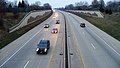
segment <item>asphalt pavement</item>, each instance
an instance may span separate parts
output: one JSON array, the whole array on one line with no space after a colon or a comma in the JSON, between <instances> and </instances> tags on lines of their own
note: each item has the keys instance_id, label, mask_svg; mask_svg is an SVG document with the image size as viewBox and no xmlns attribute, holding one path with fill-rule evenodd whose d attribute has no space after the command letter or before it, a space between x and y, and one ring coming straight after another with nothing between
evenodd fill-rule
<instances>
[{"instance_id":1,"label":"asphalt pavement","mask_svg":"<svg viewBox=\"0 0 120 68\"><path fill-rule=\"evenodd\" d=\"M63 55L60 55L60 53L63 53L64 40L64 19L62 15L63 14L61 14L57 12L55 12L52 16L41 24L37 26L19 38L11 43L1 50L0 57L0 68L54 68L52 67L57 68L61 68L59 67L64 68L62 67L63 65ZM37 47L38 42L43 39L51 40L50 41L50 48L47 55L41 55L43 54L39 55L35 53L37 52L35 51ZM51 32L53 28L58 28L58 33L56 34L52 34ZM47 23L51 26L48 28L44 28L44 24L46 24ZM60 20L60 24L55 24L58 19ZM62 42L63 44L61 44ZM56 18L53 18L54 17Z\"/></svg>"},{"instance_id":2,"label":"asphalt pavement","mask_svg":"<svg viewBox=\"0 0 120 68\"><path fill-rule=\"evenodd\" d=\"M0 68L65 68L65 21L66 18L67 30L67 38L68 56L68 67L71 68L120 68L120 42L104 32L93 25L91 24L87 21L77 16L67 12L59 11L55 11L52 16L42 23L26 33L22 36L16 40L9 44L7 46L0 50ZM36 50L38 42L43 39L45 39L50 40L50 44L51 46L49 50L47 55L39 54L41 55L36 54ZM59 30L57 34L52 34L51 31L54 27L58 28L58 30ZM84 28L80 27L80 23L83 23L83 21L86 25L86 27ZM50 24L50 27L48 28L44 28L44 26L46 23ZM55 24L56 22L56 20L60 20L60 24ZM63 13L65 16L65 18L64 20L64 18Z\"/></svg>"},{"instance_id":3,"label":"asphalt pavement","mask_svg":"<svg viewBox=\"0 0 120 68\"><path fill-rule=\"evenodd\" d=\"M73 53L73 57L75 53L75 56L77 52L77 57L78 55L80 60L77 62L78 61L74 61L79 58L74 58L74 60L71 59L72 61L70 63L75 63L74 65L72 64L71 67L72 68L80 68L81 65L81 68L120 68L120 64L118 63L120 63L119 59L120 55L119 55L120 53L119 52L120 42L115 39L99 29L91 24L87 21L77 16L70 13L63 12L65 15L67 20L67 24L68 28L66 29L70 30L68 32L69 35L68 40L70 37L71 44L73 45L67 45L73 48L72 49L70 48L71 51L75 51ZM85 23L86 25L86 27L84 28L80 27L80 23ZM112 41L112 45L111 43ZM78 64L79 62L79 66Z\"/></svg>"}]
</instances>

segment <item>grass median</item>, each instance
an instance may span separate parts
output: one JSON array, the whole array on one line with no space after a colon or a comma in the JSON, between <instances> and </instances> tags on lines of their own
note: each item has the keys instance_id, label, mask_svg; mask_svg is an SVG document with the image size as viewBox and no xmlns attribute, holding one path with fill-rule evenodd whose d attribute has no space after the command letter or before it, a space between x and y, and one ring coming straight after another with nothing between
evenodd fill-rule
<instances>
[{"instance_id":1,"label":"grass median","mask_svg":"<svg viewBox=\"0 0 120 68\"><path fill-rule=\"evenodd\" d=\"M120 41L120 13L113 13L112 15L104 14L104 18L102 18L91 16L87 16L87 15L83 13L73 12L69 12L74 14L78 16L79 16L88 21L92 24L99 28L113 37Z\"/></svg>"},{"instance_id":2,"label":"grass median","mask_svg":"<svg viewBox=\"0 0 120 68\"><path fill-rule=\"evenodd\" d=\"M47 19L51 16L53 12L51 11L52 12L47 12L38 20L37 20L30 24L21 28L20 29L15 31L11 33L4 32L5 35L2 37L2 40L0 40L0 49L4 47L5 46L18 38L33 28Z\"/></svg>"}]
</instances>

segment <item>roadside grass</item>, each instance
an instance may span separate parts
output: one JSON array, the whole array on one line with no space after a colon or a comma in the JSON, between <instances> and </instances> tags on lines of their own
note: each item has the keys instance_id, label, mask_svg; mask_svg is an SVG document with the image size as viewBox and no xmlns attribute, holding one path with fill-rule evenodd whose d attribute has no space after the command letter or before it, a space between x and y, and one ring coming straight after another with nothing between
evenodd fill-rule
<instances>
[{"instance_id":1,"label":"roadside grass","mask_svg":"<svg viewBox=\"0 0 120 68\"><path fill-rule=\"evenodd\" d=\"M18 38L33 28L47 19L52 15L52 10L51 12L47 12L41 17L43 18L41 18L38 20L37 20L34 22L30 24L19 29L18 30L11 33L4 32L4 36L3 36L1 41L0 39L0 49L4 47L5 46Z\"/></svg>"},{"instance_id":2,"label":"roadside grass","mask_svg":"<svg viewBox=\"0 0 120 68\"><path fill-rule=\"evenodd\" d=\"M111 15L105 14L104 18L100 18L91 16L88 16L83 13L71 12L72 13L79 16L88 21L92 24L104 31L113 37L120 41L120 13L115 14L117 13L115 13Z\"/></svg>"},{"instance_id":3,"label":"roadside grass","mask_svg":"<svg viewBox=\"0 0 120 68\"><path fill-rule=\"evenodd\" d=\"M11 12L5 14L4 19L8 27L9 28L16 25L16 23L17 25L19 21L24 17L26 13L24 12L18 14L18 18L15 18L13 13L9 13Z\"/></svg>"}]
</instances>

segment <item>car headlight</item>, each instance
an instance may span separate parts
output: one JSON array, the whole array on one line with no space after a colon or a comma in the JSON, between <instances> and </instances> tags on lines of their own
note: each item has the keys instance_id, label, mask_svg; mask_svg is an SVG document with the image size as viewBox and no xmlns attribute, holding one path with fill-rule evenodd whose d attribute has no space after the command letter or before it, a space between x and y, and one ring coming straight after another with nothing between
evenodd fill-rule
<instances>
[{"instance_id":1,"label":"car headlight","mask_svg":"<svg viewBox=\"0 0 120 68\"><path fill-rule=\"evenodd\" d=\"M35 50L38 51L40 49L38 48Z\"/></svg>"},{"instance_id":2,"label":"car headlight","mask_svg":"<svg viewBox=\"0 0 120 68\"><path fill-rule=\"evenodd\" d=\"M45 51L46 53L47 49L46 47L44 51Z\"/></svg>"}]
</instances>

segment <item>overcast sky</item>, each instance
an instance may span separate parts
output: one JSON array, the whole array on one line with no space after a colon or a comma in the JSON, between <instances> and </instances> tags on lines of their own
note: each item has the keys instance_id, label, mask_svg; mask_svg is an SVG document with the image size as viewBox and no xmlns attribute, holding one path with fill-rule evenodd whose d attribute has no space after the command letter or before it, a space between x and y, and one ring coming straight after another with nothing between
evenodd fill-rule
<instances>
[{"instance_id":1,"label":"overcast sky","mask_svg":"<svg viewBox=\"0 0 120 68\"><path fill-rule=\"evenodd\" d=\"M90 5L93 0L27 0L30 4L34 3L36 1L40 1L42 3L40 4L49 3L53 8L60 7L64 7L66 5L70 4L74 4L75 2L86 1L87 1ZM111 1L113 0L104 0L106 2ZM15 0L9 0L7 1L12 1L13 2ZM20 0L20 1L21 1L22 0Z\"/></svg>"}]
</instances>

